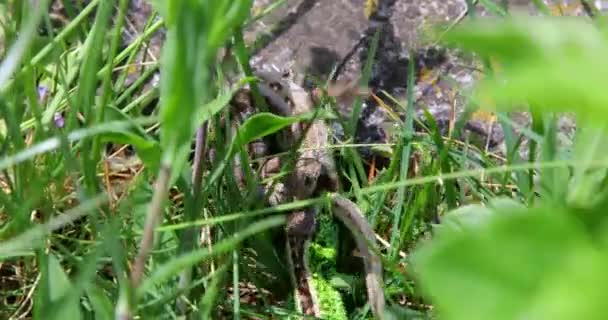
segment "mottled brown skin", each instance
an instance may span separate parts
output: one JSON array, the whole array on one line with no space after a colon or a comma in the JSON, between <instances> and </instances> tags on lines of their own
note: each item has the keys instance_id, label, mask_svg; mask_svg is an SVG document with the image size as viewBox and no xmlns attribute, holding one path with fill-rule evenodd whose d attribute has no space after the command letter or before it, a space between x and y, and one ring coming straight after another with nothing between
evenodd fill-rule
<instances>
[{"instance_id":1,"label":"mottled brown skin","mask_svg":"<svg viewBox=\"0 0 608 320\"><path fill-rule=\"evenodd\" d=\"M292 269L291 275L296 291L297 302L303 314L311 316L320 317L320 309L318 300L311 281L306 252L307 252L307 247L315 232L316 227L315 208L306 208L306 209L293 212L289 215L286 227L286 231L288 256Z\"/></svg>"},{"instance_id":2,"label":"mottled brown skin","mask_svg":"<svg viewBox=\"0 0 608 320\"><path fill-rule=\"evenodd\" d=\"M324 166L333 165L327 152L321 148L326 145L328 130L319 120L305 125L295 124L283 133L282 138L283 148L287 149L302 142L301 147L305 150L299 153L292 171L284 180L284 193L274 197L276 202L283 203L311 198L318 190L318 181L320 176L327 171ZM306 258L307 247L315 232L316 226L316 208L307 208L293 212L288 215L286 227L286 248L292 270L291 274L295 289L296 301L301 312L306 315L320 317L320 309L311 279ZM281 78L270 73L257 73L258 77L265 81L258 84L258 88L269 104L270 110L280 115L289 116L312 111L312 104L307 93L296 86L287 83Z\"/></svg>"},{"instance_id":3,"label":"mottled brown skin","mask_svg":"<svg viewBox=\"0 0 608 320\"><path fill-rule=\"evenodd\" d=\"M272 194L270 201L271 205L307 199L325 192L337 192L339 185L333 157L326 147L329 140L329 130L323 120L315 120L303 124L299 123L282 132L282 149L287 150L301 142L301 147L293 170L285 178L281 190ZM292 269L291 276L295 287L296 301L301 312L306 315L320 317L320 308L311 278L306 257L307 247L316 230L316 208L311 207L289 213L285 229L287 240L288 259ZM384 307L384 297L381 284L382 278L382 268L379 259L369 247L375 241L373 231L356 206L349 200L335 194L331 199L336 217L343 222L355 237L359 250L364 254L367 276L368 295L374 316L381 320ZM295 115L314 111L310 94L293 82L283 79L277 74L260 72L256 74L262 81L258 82L258 89L269 104L270 111L283 116ZM273 159L270 166L274 169L278 168L277 160Z\"/></svg>"}]
</instances>

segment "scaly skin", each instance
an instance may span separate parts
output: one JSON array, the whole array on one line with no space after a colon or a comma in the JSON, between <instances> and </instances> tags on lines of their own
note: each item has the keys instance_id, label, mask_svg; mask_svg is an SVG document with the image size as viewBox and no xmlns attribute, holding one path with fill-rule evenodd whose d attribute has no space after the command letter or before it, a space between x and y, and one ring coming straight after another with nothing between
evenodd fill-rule
<instances>
[{"instance_id":1,"label":"scaly skin","mask_svg":"<svg viewBox=\"0 0 608 320\"><path fill-rule=\"evenodd\" d=\"M298 155L294 169L283 181L283 191L274 193L270 201L272 205L310 198L323 192L335 192L331 197L334 215L344 223L356 239L358 248L365 258L366 276L366 283L368 290L368 297L375 319L383 319L384 305L384 296L382 288L382 267L379 259L370 247L376 242L373 231L354 203L336 194L339 185L333 157L326 148L329 140L329 130L323 120L316 120L304 125L297 123L282 133L282 149L287 150L301 142L303 150ZM288 259L298 310L306 315L320 317L320 304L313 285L311 274L308 267L307 254L308 246L315 232L316 222L316 208L306 208L289 214L286 227ZM262 72L257 72L256 76L263 81L258 81L258 88L269 104L270 111L284 117L313 111L313 103L310 96L305 90L294 83L283 79L277 74Z\"/></svg>"}]
</instances>

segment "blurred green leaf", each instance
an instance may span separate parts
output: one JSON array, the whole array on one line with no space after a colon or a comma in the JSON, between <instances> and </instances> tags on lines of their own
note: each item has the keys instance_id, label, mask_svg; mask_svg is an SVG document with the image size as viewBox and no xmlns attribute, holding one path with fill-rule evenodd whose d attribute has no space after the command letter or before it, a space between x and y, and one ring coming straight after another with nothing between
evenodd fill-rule
<instances>
[{"instance_id":1,"label":"blurred green leaf","mask_svg":"<svg viewBox=\"0 0 608 320\"><path fill-rule=\"evenodd\" d=\"M507 14L504 9L499 6L496 2L489 0L479 0L480 4L485 8L491 13L499 16L502 17L506 16Z\"/></svg>"},{"instance_id":2,"label":"blurred green leaf","mask_svg":"<svg viewBox=\"0 0 608 320\"><path fill-rule=\"evenodd\" d=\"M313 276L313 283L318 294L321 312L321 318L329 320L344 320L349 319L348 314L341 297L340 292L321 276Z\"/></svg>"},{"instance_id":3,"label":"blurred green leaf","mask_svg":"<svg viewBox=\"0 0 608 320\"><path fill-rule=\"evenodd\" d=\"M602 192L607 173L606 168L592 168L593 161L608 159L607 136L608 131L606 127L603 128L586 126L583 123L578 130L573 152L573 157L579 165L573 166L573 176L570 182L568 197L568 203L573 206L581 208L584 207L591 207L597 204L604 196Z\"/></svg>"},{"instance_id":4,"label":"blurred green leaf","mask_svg":"<svg viewBox=\"0 0 608 320\"><path fill-rule=\"evenodd\" d=\"M97 286L90 286L87 290L87 295L92 307L95 314L95 319L104 320L109 320L113 319L113 307L112 303L109 299L105 294L103 290Z\"/></svg>"},{"instance_id":5,"label":"blurred green leaf","mask_svg":"<svg viewBox=\"0 0 608 320\"><path fill-rule=\"evenodd\" d=\"M88 34L84 45L84 49L80 52L82 60L82 64L80 66L76 96L76 101L78 108L70 108L69 112L72 117L68 117L68 123L76 120L76 115L77 110L83 113L85 120L88 125L94 123L95 117L94 112L98 112L103 108L94 108L97 85L98 85L97 73L101 67L105 44L107 30L112 14L113 4L109 1L101 1L96 10L96 15L93 26ZM68 127L72 128L72 126L68 124Z\"/></svg>"},{"instance_id":6,"label":"blurred green leaf","mask_svg":"<svg viewBox=\"0 0 608 320\"><path fill-rule=\"evenodd\" d=\"M3 59L0 65L0 89L3 95L8 92L8 88L10 85L10 80L16 71L21 66L22 60L26 55L36 37L37 28L45 13L45 7L48 7L49 0L43 0L35 5L32 2L27 4L33 8L27 8L28 13L26 22L22 25L17 40L13 43L9 47L3 55ZM6 43L2 45L5 47Z\"/></svg>"},{"instance_id":7,"label":"blurred green leaf","mask_svg":"<svg viewBox=\"0 0 608 320\"><path fill-rule=\"evenodd\" d=\"M481 221L477 219L472 223L464 223L455 228L446 227L438 230L436 238L429 243L422 245L413 256L413 266L424 291L433 299L441 319L570 319L574 318L601 319L608 310L608 306L602 302L602 287L595 284L608 280L608 276L602 270L608 267L606 252L600 252L586 235L584 227L566 209L547 206L530 209L507 205L494 209Z\"/></svg>"},{"instance_id":8,"label":"blurred green leaf","mask_svg":"<svg viewBox=\"0 0 608 320\"><path fill-rule=\"evenodd\" d=\"M4 140L5 136L6 138L7 130L6 125L4 121L0 119L0 139Z\"/></svg>"},{"instance_id":9,"label":"blurred green leaf","mask_svg":"<svg viewBox=\"0 0 608 320\"><path fill-rule=\"evenodd\" d=\"M38 224L19 234L14 236L11 234L0 234L0 238L3 242L0 242L0 261L10 257L23 255L29 250L40 248L45 244L44 239L51 233L62 227L71 223L89 214L107 201L107 194L100 194L84 202L60 215L54 217L44 224ZM5 239L6 236L12 236L11 238Z\"/></svg>"},{"instance_id":10,"label":"blurred green leaf","mask_svg":"<svg viewBox=\"0 0 608 320\"><path fill-rule=\"evenodd\" d=\"M589 246L569 253L570 257L561 265L560 269L547 275L544 282L545 288L532 298L529 309L522 315L530 319L604 319L608 308L605 303L605 293L597 283L607 283L608 277L605 271L608 266L608 260L605 252L600 252Z\"/></svg>"},{"instance_id":11,"label":"blurred green leaf","mask_svg":"<svg viewBox=\"0 0 608 320\"><path fill-rule=\"evenodd\" d=\"M57 258L52 254L50 254L47 259L48 263L48 279L41 279L41 281L47 281L48 285L50 304L45 306L50 312L44 315L44 319L55 319L59 320L72 319L81 319L81 316L78 297L74 296L69 296L73 287L67 275L61 266ZM63 305L59 307L53 304L59 301L63 301ZM67 299L62 299L65 297L69 297Z\"/></svg>"},{"instance_id":12,"label":"blurred green leaf","mask_svg":"<svg viewBox=\"0 0 608 320\"><path fill-rule=\"evenodd\" d=\"M164 160L179 167L183 166L185 149L189 148L191 139L196 127L198 109L203 106L211 92L210 73L208 69L213 60L219 47L229 38L235 26L240 25L245 19L249 13L251 0L239 1L223 0L209 1L174 1L169 1L164 5L157 5L163 14L168 27L166 41L163 48L163 77L161 81L161 102L160 117L163 124L161 128L161 143L164 153Z\"/></svg>"},{"instance_id":13,"label":"blurred green leaf","mask_svg":"<svg viewBox=\"0 0 608 320\"><path fill-rule=\"evenodd\" d=\"M34 158L39 155L59 148L61 144L61 140L57 137L52 137L31 146L14 154L0 158L0 170L2 170ZM124 122L120 121L107 122L82 129L74 130L67 135L68 142L82 141L81 140L105 133L118 132L131 128L135 120L131 119L132 120ZM155 120L149 118L141 122L151 122Z\"/></svg>"},{"instance_id":14,"label":"blurred green leaf","mask_svg":"<svg viewBox=\"0 0 608 320\"><path fill-rule=\"evenodd\" d=\"M496 74L480 82L476 97L483 109L519 109L524 104L528 104L537 110L550 112L573 111L582 117L590 116L589 120L596 123L603 122L608 113L608 93L605 89L605 76L608 72L608 44L606 34L601 32L592 22L580 18L528 17L516 16L504 19L481 19L458 26L447 35L447 43L473 51L486 58L494 59L500 64Z\"/></svg>"},{"instance_id":15,"label":"blurred green leaf","mask_svg":"<svg viewBox=\"0 0 608 320\"><path fill-rule=\"evenodd\" d=\"M512 16L504 19L476 19L461 24L451 30L444 40L447 44L463 47L487 57L491 56L497 58L502 63L508 64L521 63L525 64L531 59L536 59L556 57L572 57L577 58L582 55L595 56L600 53L596 50L606 50L606 36L594 25L585 19L573 17L550 17Z\"/></svg>"},{"instance_id":16,"label":"blurred green leaf","mask_svg":"<svg viewBox=\"0 0 608 320\"><path fill-rule=\"evenodd\" d=\"M497 198L489 199L489 202L485 205L474 204L470 205L464 205L449 212L442 220L441 224L434 227L438 230L445 229L464 231L470 229L471 226L485 224L493 216L497 209L506 212L521 210L525 208L523 205L509 198Z\"/></svg>"}]
</instances>

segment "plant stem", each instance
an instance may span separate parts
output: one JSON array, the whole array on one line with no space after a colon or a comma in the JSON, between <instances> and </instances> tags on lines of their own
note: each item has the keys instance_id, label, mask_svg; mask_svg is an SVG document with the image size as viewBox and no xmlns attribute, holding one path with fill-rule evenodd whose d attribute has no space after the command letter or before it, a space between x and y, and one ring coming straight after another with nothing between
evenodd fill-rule
<instances>
[{"instance_id":1,"label":"plant stem","mask_svg":"<svg viewBox=\"0 0 608 320\"><path fill-rule=\"evenodd\" d=\"M161 216L163 209L163 204L168 194L171 171L171 166L164 162L160 169L159 176L157 180L150 208L146 217L146 221L142 238L140 244L140 248L133 265L133 269L131 275L131 284L134 290L138 287L141 282L146 261L154 243L154 230Z\"/></svg>"}]
</instances>

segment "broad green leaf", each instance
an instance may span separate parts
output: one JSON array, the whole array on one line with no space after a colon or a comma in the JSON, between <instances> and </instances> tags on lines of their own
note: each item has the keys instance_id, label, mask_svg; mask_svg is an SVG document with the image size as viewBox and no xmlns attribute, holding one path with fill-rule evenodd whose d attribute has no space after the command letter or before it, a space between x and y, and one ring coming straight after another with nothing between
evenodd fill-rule
<instances>
[{"instance_id":1,"label":"broad green leaf","mask_svg":"<svg viewBox=\"0 0 608 320\"><path fill-rule=\"evenodd\" d=\"M132 127L127 130L117 130L100 134L100 142L105 143L114 142L112 143L127 144L133 146L139 157L152 172L157 172L160 162L161 153L160 144L146 133L144 129L139 125L131 121L131 119L121 110L112 106L108 106L104 115L107 122L112 121L123 121L132 123Z\"/></svg>"},{"instance_id":2,"label":"broad green leaf","mask_svg":"<svg viewBox=\"0 0 608 320\"><path fill-rule=\"evenodd\" d=\"M239 81L239 83L229 90L223 93L217 97L212 101L208 103L201 109L197 110L196 121L196 125L199 126L222 110L226 106L227 106L235 93L237 91L244 85L254 80L254 78L244 78Z\"/></svg>"},{"instance_id":3,"label":"broad green leaf","mask_svg":"<svg viewBox=\"0 0 608 320\"><path fill-rule=\"evenodd\" d=\"M601 287L594 284L587 272L599 271L607 267L606 252L599 252L584 232L584 227L565 209L548 206L529 209L507 206L491 210L491 214L481 221L461 224L458 228L440 228L435 238L417 249L412 259L415 272L425 293L431 297L441 319L571 319L576 312L586 315L585 319L599 319L608 311L605 304L597 300L601 295ZM598 272L596 280L607 279L603 272ZM574 298L568 292L575 292L582 299ZM556 295L555 291L561 291L565 294Z\"/></svg>"},{"instance_id":4,"label":"broad green leaf","mask_svg":"<svg viewBox=\"0 0 608 320\"><path fill-rule=\"evenodd\" d=\"M169 30L164 49L163 59L165 63L162 72L167 75L161 81L161 96L160 119L162 124L161 129L161 146L166 153L164 157L169 164L173 163L179 150L184 148L194 133L194 123L195 107L202 104L204 97L194 94L202 89L196 87L206 85L207 74L199 68L195 68L194 64L205 64L203 57L197 56L188 59L187 52L196 49L186 47L185 43L194 41L186 38L181 39L175 30ZM200 81L191 81L192 76ZM205 82L199 79L204 78Z\"/></svg>"},{"instance_id":5,"label":"broad green leaf","mask_svg":"<svg viewBox=\"0 0 608 320\"><path fill-rule=\"evenodd\" d=\"M266 112L262 112L248 118L238 130L237 135L233 140L228 150L221 163L214 168L206 185L210 187L221 175L228 162L238 151L243 146L255 140L274 133L294 123L304 119L309 119L313 114L308 113L297 116L289 117L283 117Z\"/></svg>"},{"instance_id":6,"label":"broad green leaf","mask_svg":"<svg viewBox=\"0 0 608 320\"><path fill-rule=\"evenodd\" d=\"M343 274L337 273L331 277L330 280L331 285L335 288L338 289L349 292L352 292L353 287L352 283L354 282L352 278L354 277Z\"/></svg>"},{"instance_id":7,"label":"broad green leaf","mask_svg":"<svg viewBox=\"0 0 608 320\"><path fill-rule=\"evenodd\" d=\"M484 206L475 204L465 205L454 210L449 212L443 220L441 224L436 227L439 228L448 228L457 229L473 224L482 223L491 216L493 211L491 209Z\"/></svg>"},{"instance_id":8,"label":"broad green leaf","mask_svg":"<svg viewBox=\"0 0 608 320\"><path fill-rule=\"evenodd\" d=\"M158 170L160 163L161 151L160 146L157 141L153 140L150 138L147 139L141 136L128 131L117 131L106 133L100 135L100 141L104 143L110 142L124 144L128 144L134 147L139 157L148 168L154 172Z\"/></svg>"},{"instance_id":9,"label":"broad green leaf","mask_svg":"<svg viewBox=\"0 0 608 320\"><path fill-rule=\"evenodd\" d=\"M96 88L98 84L96 73L101 67L103 50L99 49L104 47L105 37L112 14L113 4L107 1L101 1L98 6L96 12L96 16L92 28L88 34L84 44L84 50L81 52L83 61L79 71L78 84L76 91L76 102L79 109L71 108L69 109L68 126L71 127L69 123L76 119L75 114L78 110L83 113L88 125L92 124L96 116L93 112L99 112L100 109L94 110L94 102L96 94Z\"/></svg>"},{"instance_id":10,"label":"broad green leaf","mask_svg":"<svg viewBox=\"0 0 608 320\"><path fill-rule=\"evenodd\" d=\"M274 133L302 119L299 117L286 117L278 116L274 114L266 112L262 112L254 115L247 120L242 126L238 128L237 137L237 145L234 147L239 147L255 140Z\"/></svg>"}]
</instances>

